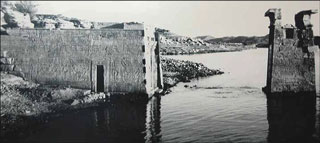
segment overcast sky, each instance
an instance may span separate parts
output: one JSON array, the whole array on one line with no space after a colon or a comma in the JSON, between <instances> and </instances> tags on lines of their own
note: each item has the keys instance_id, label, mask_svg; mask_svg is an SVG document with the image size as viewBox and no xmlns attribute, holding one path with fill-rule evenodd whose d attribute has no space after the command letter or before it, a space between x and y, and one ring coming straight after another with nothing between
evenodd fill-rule
<instances>
[{"instance_id":1,"label":"overcast sky","mask_svg":"<svg viewBox=\"0 0 320 143\"><path fill-rule=\"evenodd\" d=\"M282 24L294 24L294 15L301 10L316 9L320 9L320 1L296 2L282 2L266 1L268 2L259 1L255 2L251 1L227 2L219 1L202 1L198 2L194 1L178 1L174 2L166 1L162 2L158 1L152 1L110 2L97 1L91 2L85 1L81 2L77 1L62 1L58 2L50 1L37 2L39 6L38 13L43 14L61 14L65 16L78 18L91 21L110 22L132 22L130 21L143 22L158 27L167 29L178 34L193 37L203 35L211 35L215 37L232 36L260 36L268 34L269 19L264 17L264 13L270 8L281 8L282 14ZM312 22L314 26L314 34L319 36L319 13L312 15Z\"/></svg>"}]
</instances>

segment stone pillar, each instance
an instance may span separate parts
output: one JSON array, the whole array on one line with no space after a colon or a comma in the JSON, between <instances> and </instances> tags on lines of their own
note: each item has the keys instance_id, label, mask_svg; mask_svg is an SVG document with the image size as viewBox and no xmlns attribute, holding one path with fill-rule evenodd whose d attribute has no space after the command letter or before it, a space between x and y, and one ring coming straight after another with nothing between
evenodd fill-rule
<instances>
[{"instance_id":1,"label":"stone pillar","mask_svg":"<svg viewBox=\"0 0 320 143\"><path fill-rule=\"evenodd\" d=\"M157 68L157 85L159 89L163 89L163 77L161 63L160 47L160 43L161 39L160 41L161 35L157 32L155 32L155 38L157 43L155 51L156 51Z\"/></svg>"},{"instance_id":2,"label":"stone pillar","mask_svg":"<svg viewBox=\"0 0 320 143\"><path fill-rule=\"evenodd\" d=\"M281 16L280 9L269 9L265 14L270 20L269 44L268 61L267 85L264 89L265 92L270 93L286 93L315 92L315 70L314 53L311 53L307 50L312 47L313 39L312 31L312 27L310 23L307 19L311 16L301 16L301 12L297 14L298 16L295 17L297 30L295 27L293 32L298 33L298 37L285 37L284 34L285 32L280 22ZM303 28L309 29L309 34L304 34L306 33L299 34ZM302 15L311 15L311 12L302 12Z\"/></svg>"},{"instance_id":3,"label":"stone pillar","mask_svg":"<svg viewBox=\"0 0 320 143\"><path fill-rule=\"evenodd\" d=\"M266 91L270 91L271 85L272 74L273 58L273 53L275 37L278 37L274 35L276 35L276 31L279 31L279 30L281 26L281 9L279 9L273 8L275 9L270 9L265 13L265 17L269 17L270 22L269 29L269 38L268 59L268 63L267 70L268 68L267 77L267 84L265 88ZM277 34L281 34L278 32L277 32Z\"/></svg>"}]
</instances>

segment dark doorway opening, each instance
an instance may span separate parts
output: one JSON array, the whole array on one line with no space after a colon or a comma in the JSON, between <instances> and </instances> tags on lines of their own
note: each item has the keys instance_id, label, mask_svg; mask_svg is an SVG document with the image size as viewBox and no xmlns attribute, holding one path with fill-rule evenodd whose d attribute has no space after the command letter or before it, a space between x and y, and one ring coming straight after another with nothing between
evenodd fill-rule
<instances>
[{"instance_id":1,"label":"dark doorway opening","mask_svg":"<svg viewBox=\"0 0 320 143\"><path fill-rule=\"evenodd\" d=\"M294 29L293 28L289 28L285 30L286 34L286 39L293 39L294 37Z\"/></svg>"},{"instance_id":2,"label":"dark doorway opening","mask_svg":"<svg viewBox=\"0 0 320 143\"><path fill-rule=\"evenodd\" d=\"M104 69L103 65L97 65L97 78L96 82L97 92L104 92Z\"/></svg>"}]
</instances>

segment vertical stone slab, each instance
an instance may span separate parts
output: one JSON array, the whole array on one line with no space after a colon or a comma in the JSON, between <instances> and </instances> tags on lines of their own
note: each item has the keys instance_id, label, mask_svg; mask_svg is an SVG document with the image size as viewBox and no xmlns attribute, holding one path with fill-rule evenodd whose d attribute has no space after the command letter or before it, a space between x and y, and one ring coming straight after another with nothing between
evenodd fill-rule
<instances>
[{"instance_id":1,"label":"vertical stone slab","mask_svg":"<svg viewBox=\"0 0 320 143\"><path fill-rule=\"evenodd\" d=\"M160 51L160 35L159 33L155 33L155 37L157 42L156 50L157 60L157 84L160 89L163 89L164 85L163 84L163 77L161 64Z\"/></svg>"},{"instance_id":2,"label":"vertical stone slab","mask_svg":"<svg viewBox=\"0 0 320 143\"><path fill-rule=\"evenodd\" d=\"M155 28L151 26L146 26L145 29L144 41L145 41L144 55L145 63L145 68L146 74L145 72L146 85L146 89L149 96L149 97L153 95L161 86L162 81L160 76L163 74L159 75L161 73L160 60L160 54L158 45L157 34L155 31ZM160 83L160 87L159 85Z\"/></svg>"},{"instance_id":3,"label":"vertical stone slab","mask_svg":"<svg viewBox=\"0 0 320 143\"><path fill-rule=\"evenodd\" d=\"M268 60L267 71L268 69L267 76L267 84L265 88L264 89L265 91L270 92L271 89L272 75L273 60L274 44L275 39L277 30L275 29L279 29L280 26L281 28L281 9L270 9L265 13L265 17L269 17L270 22L269 29L269 41L268 56Z\"/></svg>"}]
</instances>

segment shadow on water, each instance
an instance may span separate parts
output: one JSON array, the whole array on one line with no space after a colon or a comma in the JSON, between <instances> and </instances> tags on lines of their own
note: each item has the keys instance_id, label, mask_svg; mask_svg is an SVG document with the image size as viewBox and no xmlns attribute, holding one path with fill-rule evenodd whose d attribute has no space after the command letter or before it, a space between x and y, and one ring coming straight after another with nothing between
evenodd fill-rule
<instances>
[{"instance_id":1,"label":"shadow on water","mask_svg":"<svg viewBox=\"0 0 320 143\"><path fill-rule=\"evenodd\" d=\"M135 99L124 97L118 98L111 98L108 102L104 103L97 107L87 109L83 109L68 113L66 113L62 116L56 119L54 119L43 125L42 128L25 139L21 139L19 142L47 142L45 143L54 142L104 142L113 143L146 142L161 142L160 110L160 97L154 96L150 100L140 99Z\"/></svg>"},{"instance_id":2,"label":"shadow on water","mask_svg":"<svg viewBox=\"0 0 320 143\"><path fill-rule=\"evenodd\" d=\"M275 94L267 94L267 117L269 125L269 133L267 138L268 142L273 143L281 142L282 143L304 142L313 143L319 142L318 137L316 137L319 132L316 128L316 115L318 119L320 114L316 113L316 97L314 93L301 93L299 94L291 95Z\"/></svg>"}]
</instances>

